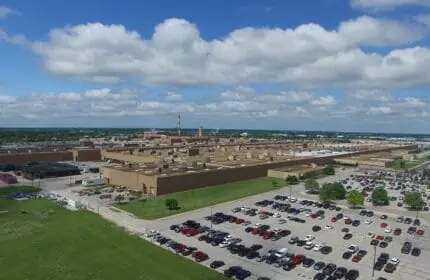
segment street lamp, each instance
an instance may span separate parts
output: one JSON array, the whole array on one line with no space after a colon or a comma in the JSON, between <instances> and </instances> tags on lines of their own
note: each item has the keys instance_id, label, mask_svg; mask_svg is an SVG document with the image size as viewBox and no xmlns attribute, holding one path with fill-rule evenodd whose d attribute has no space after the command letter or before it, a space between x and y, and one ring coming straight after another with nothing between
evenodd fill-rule
<instances>
[{"instance_id":1,"label":"street lamp","mask_svg":"<svg viewBox=\"0 0 430 280\"><path fill-rule=\"evenodd\" d=\"M374 253L373 262L372 275L372 279L374 279L375 270L376 258L376 244L374 247Z\"/></svg>"},{"instance_id":2,"label":"street lamp","mask_svg":"<svg viewBox=\"0 0 430 280\"><path fill-rule=\"evenodd\" d=\"M213 223L213 207L211 206L210 208L211 212L211 216L210 214L211 218L210 220L211 222L210 228L212 229Z\"/></svg>"}]
</instances>

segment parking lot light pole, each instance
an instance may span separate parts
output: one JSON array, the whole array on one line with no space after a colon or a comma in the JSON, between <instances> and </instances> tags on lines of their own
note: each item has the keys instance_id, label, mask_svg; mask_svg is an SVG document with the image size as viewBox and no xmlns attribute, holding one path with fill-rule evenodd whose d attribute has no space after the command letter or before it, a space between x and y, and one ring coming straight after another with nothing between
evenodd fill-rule
<instances>
[{"instance_id":1,"label":"parking lot light pole","mask_svg":"<svg viewBox=\"0 0 430 280\"><path fill-rule=\"evenodd\" d=\"M372 279L374 279L375 272L376 256L376 246L374 246L374 253L373 262L372 275Z\"/></svg>"},{"instance_id":2,"label":"parking lot light pole","mask_svg":"<svg viewBox=\"0 0 430 280\"><path fill-rule=\"evenodd\" d=\"M211 220L210 218L211 222L210 228L212 229L213 223L213 207L212 206L210 207L211 213Z\"/></svg>"}]
</instances>

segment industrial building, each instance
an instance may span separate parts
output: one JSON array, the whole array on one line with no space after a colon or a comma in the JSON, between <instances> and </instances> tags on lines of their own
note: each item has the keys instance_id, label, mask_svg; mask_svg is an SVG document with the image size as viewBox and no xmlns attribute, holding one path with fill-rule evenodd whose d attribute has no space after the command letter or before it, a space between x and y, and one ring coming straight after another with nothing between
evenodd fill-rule
<instances>
[{"instance_id":1,"label":"industrial building","mask_svg":"<svg viewBox=\"0 0 430 280\"><path fill-rule=\"evenodd\" d=\"M34 162L32 163L26 164L21 167L20 170L24 178L31 180L36 179L59 177L71 176L80 174L80 171L78 167L69 164L61 163L44 163Z\"/></svg>"}]
</instances>

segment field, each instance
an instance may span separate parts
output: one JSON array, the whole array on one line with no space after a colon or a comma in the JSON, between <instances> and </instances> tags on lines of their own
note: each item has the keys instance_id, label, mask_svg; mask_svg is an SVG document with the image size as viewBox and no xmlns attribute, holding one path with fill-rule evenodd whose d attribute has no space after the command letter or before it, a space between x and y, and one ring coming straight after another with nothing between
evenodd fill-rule
<instances>
[{"instance_id":1,"label":"field","mask_svg":"<svg viewBox=\"0 0 430 280\"><path fill-rule=\"evenodd\" d=\"M40 189L36 187L28 186L18 186L16 187L0 187L0 195L7 195L12 193L21 192L36 192L40 191Z\"/></svg>"},{"instance_id":2,"label":"field","mask_svg":"<svg viewBox=\"0 0 430 280\"><path fill-rule=\"evenodd\" d=\"M129 212L139 217L146 219L154 219L180 213L221 203L238 199L264 192L271 191L285 185L285 181L275 178L263 177L260 178L236 182L183 192L160 196L143 201L134 201L123 204L117 204L117 207ZM175 210L168 210L165 206L165 199L172 198L177 200L179 204L179 209ZM277 182L274 187L273 182Z\"/></svg>"},{"instance_id":3,"label":"field","mask_svg":"<svg viewBox=\"0 0 430 280\"><path fill-rule=\"evenodd\" d=\"M416 160L412 161L404 160L399 159L394 162L393 168L399 170L407 170L414 167L419 165L425 162L425 160Z\"/></svg>"},{"instance_id":4,"label":"field","mask_svg":"<svg viewBox=\"0 0 430 280\"><path fill-rule=\"evenodd\" d=\"M22 201L0 200L0 257L1 269L0 278L11 280L42 280L51 279L74 280L116 280L120 279L135 280L163 280L167 279L190 280L198 279L211 280L225 279L223 276L191 261L160 248L136 236L132 236L119 227L107 222L92 212L83 211L71 212L47 200L37 199Z\"/></svg>"}]
</instances>

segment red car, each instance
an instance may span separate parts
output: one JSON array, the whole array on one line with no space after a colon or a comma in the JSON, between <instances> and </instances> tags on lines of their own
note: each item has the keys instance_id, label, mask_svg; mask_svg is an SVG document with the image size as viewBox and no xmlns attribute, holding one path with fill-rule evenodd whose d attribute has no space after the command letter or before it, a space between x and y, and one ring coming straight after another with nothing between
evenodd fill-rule
<instances>
[{"instance_id":1,"label":"red car","mask_svg":"<svg viewBox=\"0 0 430 280\"><path fill-rule=\"evenodd\" d=\"M352 223L352 220L350 219L346 219L345 221L345 225L346 224L348 225Z\"/></svg>"},{"instance_id":2,"label":"red car","mask_svg":"<svg viewBox=\"0 0 430 280\"><path fill-rule=\"evenodd\" d=\"M207 260L209 258L208 255L200 251L197 251L192 254L194 255L192 255L196 262L201 262Z\"/></svg>"},{"instance_id":3,"label":"red car","mask_svg":"<svg viewBox=\"0 0 430 280\"><path fill-rule=\"evenodd\" d=\"M397 235L396 236L400 235L402 231L401 230L400 228L396 228L393 233L393 235Z\"/></svg>"},{"instance_id":4,"label":"red car","mask_svg":"<svg viewBox=\"0 0 430 280\"><path fill-rule=\"evenodd\" d=\"M266 240L271 238L274 234L275 233L271 231L267 231L263 236L263 240L264 238Z\"/></svg>"},{"instance_id":5,"label":"red car","mask_svg":"<svg viewBox=\"0 0 430 280\"><path fill-rule=\"evenodd\" d=\"M236 224L240 224L244 222L244 219L238 218L235 222Z\"/></svg>"},{"instance_id":6,"label":"red car","mask_svg":"<svg viewBox=\"0 0 430 280\"><path fill-rule=\"evenodd\" d=\"M331 222L337 222L337 218L336 217L332 217L331 220Z\"/></svg>"},{"instance_id":7,"label":"red car","mask_svg":"<svg viewBox=\"0 0 430 280\"><path fill-rule=\"evenodd\" d=\"M300 254L298 255L296 255L292 260L293 263L297 265L301 264L305 258L305 256Z\"/></svg>"},{"instance_id":8,"label":"red car","mask_svg":"<svg viewBox=\"0 0 430 280\"><path fill-rule=\"evenodd\" d=\"M352 262L356 262L356 263L361 261L362 257L361 257L358 255L354 255L352 259Z\"/></svg>"},{"instance_id":9,"label":"red car","mask_svg":"<svg viewBox=\"0 0 430 280\"><path fill-rule=\"evenodd\" d=\"M375 239L380 241L384 239L384 237L380 235L377 235Z\"/></svg>"},{"instance_id":10,"label":"red car","mask_svg":"<svg viewBox=\"0 0 430 280\"><path fill-rule=\"evenodd\" d=\"M191 228L187 227L185 227L181 229L181 233L185 235Z\"/></svg>"},{"instance_id":11,"label":"red car","mask_svg":"<svg viewBox=\"0 0 430 280\"><path fill-rule=\"evenodd\" d=\"M312 219L314 219L318 216L314 213L312 213L311 216Z\"/></svg>"},{"instance_id":12,"label":"red car","mask_svg":"<svg viewBox=\"0 0 430 280\"><path fill-rule=\"evenodd\" d=\"M181 253L185 251L187 248L185 245L181 244L179 245L175 248L175 252L177 253Z\"/></svg>"},{"instance_id":13,"label":"red car","mask_svg":"<svg viewBox=\"0 0 430 280\"><path fill-rule=\"evenodd\" d=\"M381 225L381 228L386 228L387 227L387 223L381 223L380 227Z\"/></svg>"},{"instance_id":14,"label":"red car","mask_svg":"<svg viewBox=\"0 0 430 280\"><path fill-rule=\"evenodd\" d=\"M420 229L416 231L416 235L417 234L422 236L424 234L424 230Z\"/></svg>"},{"instance_id":15,"label":"red car","mask_svg":"<svg viewBox=\"0 0 430 280\"><path fill-rule=\"evenodd\" d=\"M185 234L187 237L194 236L198 234L199 233L196 229L192 228L190 228Z\"/></svg>"},{"instance_id":16,"label":"red car","mask_svg":"<svg viewBox=\"0 0 430 280\"><path fill-rule=\"evenodd\" d=\"M260 233L261 229L262 228L254 228L251 233L254 235L256 235Z\"/></svg>"}]
</instances>

